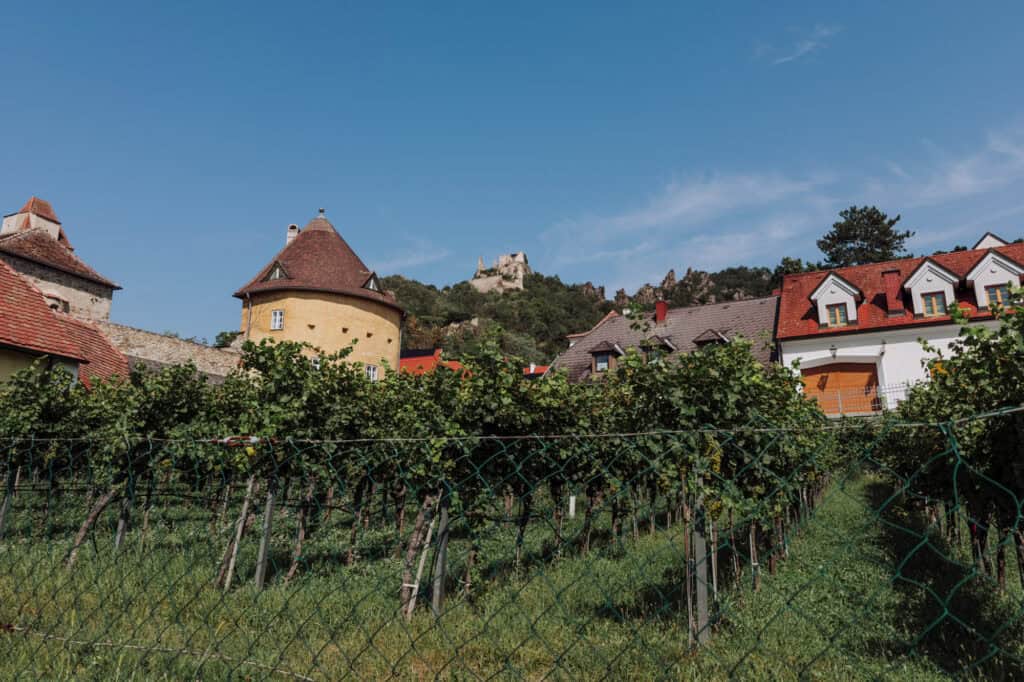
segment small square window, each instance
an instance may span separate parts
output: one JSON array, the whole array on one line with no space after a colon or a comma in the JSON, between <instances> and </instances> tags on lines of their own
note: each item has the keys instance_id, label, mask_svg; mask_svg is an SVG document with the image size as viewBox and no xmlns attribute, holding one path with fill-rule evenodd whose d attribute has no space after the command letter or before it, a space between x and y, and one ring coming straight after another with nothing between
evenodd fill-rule
<instances>
[{"instance_id":1,"label":"small square window","mask_svg":"<svg viewBox=\"0 0 1024 682\"><path fill-rule=\"evenodd\" d=\"M827 306L828 322L828 326L833 327L848 326L848 317L847 306L844 302L838 304L832 304Z\"/></svg>"},{"instance_id":2,"label":"small square window","mask_svg":"<svg viewBox=\"0 0 1024 682\"><path fill-rule=\"evenodd\" d=\"M273 310L271 316L271 330L283 330L284 318L284 311L279 309L277 310Z\"/></svg>"},{"instance_id":3,"label":"small square window","mask_svg":"<svg viewBox=\"0 0 1024 682\"><path fill-rule=\"evenodd\" d=\"M989 307L995 304L1006 306L1010 300L1009 284L995 285L985 287Z\"/></svg>"},{"instance_id":4,"label":"small square window","mask_svg":"<svg viewBox=\"0 0 1024 682\"><path fill-rule=\"evenodd\" d=\"M364 369L367 378L372 382L378 381L379 375L378 371L378 367L374 365L366 365Z\"/></svg>"},{"instance_id":5,"label":"small square window","mask_svg":"<svg viewBox=\"0 0 1024 682\"><path fill-rule=\"evenodd\" d=\"M610 365L610 353L601 353L595 355L595 372L604 372L608 370Z\"/></svg>"},{"instance_id":6,"label":"small square window","mask_svg":"<svg viewBox=\"0 0 1024 682\"><path fill-rule=\"evenodd\" d=\"M946 314L946 298L944 292L932 292L922 294L923 312L923 316L928 317L941 316Z\"/></svg>"}]
</instances>

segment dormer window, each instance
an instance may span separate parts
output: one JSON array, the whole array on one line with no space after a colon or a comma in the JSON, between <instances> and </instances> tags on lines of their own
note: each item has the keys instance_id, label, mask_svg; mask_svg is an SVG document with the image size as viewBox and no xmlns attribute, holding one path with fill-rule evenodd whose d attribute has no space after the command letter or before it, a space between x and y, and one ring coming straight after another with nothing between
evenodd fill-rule
<instances>
[{"instance_id":1,"label":"dormer window","mask_svg":"<svg viewBox=\"0 0 1024 682\"><path fill-rule=\"evenodd\" d=\"M264 281L274 281L288 278L288 274L280 262L276 262L271 269Z\"/></svg>"},{"instance_id":2,"label":"dormer window","mask_svg":"<svg viewBox=\"0 0 1024 682\"><path fill-rule=\"evenodd\" d=\"M1019 286L1024 267L1008 257L998 252L989 250L968 273L965 278L969 286L973 287L978 307L987 308L994 304L1006 305L1009 300L1009 293L1012 287Z\"/></svg>"},{"instance_id":3,"label":"dormer window","mask_svg":"<svg viewBox=\"0 0 1024 682\"><path fill-rule=\"evenodd\" d=\"M823 327L844 327L857 323L857 305L864 296L859 288L834 272L828 274L811 295L810 299L815 303L819 325Z\"/></svg>"},{"instance_id":4,"label":"dormer window","mask_svg":"<svg viewBox=\"0 0 1024 682\"><path fill-rule=\"evenodd\" d=\"M592 372L597 373L607 372L615 367L616 358L624 354L624 352L618 345L604 340L589 351L592 357Z\"/></svg>"},{"instance_id":5,"label":"dormer window","mask_svg":"<svg viewBox=\"0 0 1024 682\"><path fill-rule=\"evenodd\" d=\"M934 317L946 315L949 305L956 301L955 288L960 280L958 276L932 259L926 257L903 283L903 288L909 292L914 308L914 312L917 317Z\"/></svg>"},{"instance_id":6,"label":"dormer window","mask_svg":"<svg viewBox=\"0 0 1024 682\"><path fill-rule=\"evenodd\" d=\"M921 295L922 303L923 316L928 317L933 317L946 315L947 311L946 306L946 298L944 292L929 292Z\"/></svg>"},{"instance_id":7,"label":"dormer window","mask_svg":"<svg viewBox=\"0 0 1024 682\"><path fill-rule=\"evenodd\" d=\"M1002 285L991 285L985 287L986 296L989 308L995 304L1002 306L1006 306L1010 300L1010 288L1007 283Z\"/></svg>"},{"instance_id":8,"label":"dormer window","mask_svg":"<svg viewBox=\"0 0 1024 682\"><path fill-rule=\"evenodd\" d=\"M366 281L363 286L365 289L376 292L381 292L382 288L378 279L375 273L371 273L370 277Z\"/></svg>"},{"instance_id":9,"label":"dormer window","mask_svg":"<svg viewBox=\"0 0 1024 682\"><path fill-rule=\"evenodd\" d=\"M839 303L835 304L830 304L826 306L828 317L828 327L841 327L849 325L849 321L846 303Z\"/></svg>"}]
</instances>

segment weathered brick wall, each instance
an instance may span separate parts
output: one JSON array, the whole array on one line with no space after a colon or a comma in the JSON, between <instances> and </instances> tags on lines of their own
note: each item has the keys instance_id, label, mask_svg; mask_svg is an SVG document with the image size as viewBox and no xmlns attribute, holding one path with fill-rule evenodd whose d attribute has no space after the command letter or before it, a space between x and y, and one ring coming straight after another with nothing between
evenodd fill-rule
<instances>
[{"instance_id":1,"label":"weathered brick wall","mask_svg":"<svg viewBox=\"0 0 1024 682\"><path fill-rule=\"evenodd\" d=\"M70 314L76 317L89 320L100 321L109 319L113 293L112 288L5 253L0 253L0 258L32 283L45 294L54 294L69 302Z\"/></svg>"}]
</instances>

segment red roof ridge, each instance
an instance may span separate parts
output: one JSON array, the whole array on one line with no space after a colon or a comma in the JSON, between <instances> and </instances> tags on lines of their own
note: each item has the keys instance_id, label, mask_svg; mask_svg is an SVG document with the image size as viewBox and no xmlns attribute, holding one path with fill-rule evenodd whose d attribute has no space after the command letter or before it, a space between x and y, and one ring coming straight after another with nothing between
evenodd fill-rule
<instances>
[{"instance_id":1,"label":"red roof ridge","mask_svg":"<svg viewBox=\"0 0 1024 682\"><path fill-rule=\"evenodd\" d=\"M51 204L47 201L36 196L32 196L25 204L18 213L31 213L44 218L59 225L60 223L53 209Z\"/></svg>"},{"instance_id":2,"label":"red roof ridge","mask_svg":"<svg viewBox=\"0 0 1024 682\"><path fill-rule=\"evenodd\" d=\"M83 351L67 334L55 312L47 305L45 295L27 278L23 277L7 264L0 260L0 307L5 311L0 317L0 344L79 361L86 360Z\"/></svg>"},{"instance_id":3,"label":"red roof ridge","mask_svg":"<svg viewBox=\"0 0 1024 682\"><path fill-rule=\"evenodd\" d=\"M64 325L70 335L85 352L85 363L79 366L79 378L86 387L91 387L91 378L107 380L116 376L126 378L130 371L128 359L107 337L103 330L96 323L73 317L63 313L54 313L55 317Z\"/></svg>"},{"instance_id":4,"label":"red roof ridge","mask_svg":"<svg viewBox=\"0 0 1024 682\"><path fill-rule=\"evenodd\" d=\"M0 250L21 258L118 290L122 288L116 283L102 276L75 254L69 245L53 239L43 227L36 227L0 236ZM23 249L12 246L25 241L27 248Z\"/></svg>"},{"instance_id":5,"label":"red roof ridge","mask_svg":"<svg viewBox=\"0 0 1024 682\"><path fill-rule=\"evenodd\" d=\"M929 263L955 277L958 283L962 283L970 271L992 252L1020 267L1024 259L1024 243L1012 243L1004 245L979 249L970 249L890 260L832 269L785 275L783 282L783 294L780 303L776 337L782 340L827 335L850 334L872 330L949 323L949 316L924 318L914 316L913 310L898 300L909 278ZM808 297L815 287L831 273L848 281L862 291L864 299L858 306L857 323L838 328L821 327ZM982 319L990 315L983 309L979 310L972 290L963 290L958 284L954 286L957 305L967 310L973 318ZM891 274L887 278L885 273L899 272L898 288Z\"/></svg>"}]
</instances>

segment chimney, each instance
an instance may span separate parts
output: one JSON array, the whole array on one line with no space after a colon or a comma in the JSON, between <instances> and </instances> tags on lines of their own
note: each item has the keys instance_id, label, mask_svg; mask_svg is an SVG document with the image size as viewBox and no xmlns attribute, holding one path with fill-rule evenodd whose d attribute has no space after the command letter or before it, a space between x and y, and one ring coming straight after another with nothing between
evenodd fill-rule
<instances>
[{"instance_id":1,"label":"chimney","mask_svg":"<svg viewBox=\"0 0 1024 682\"><path fill-rule=\"evenodd\" d=\"M290 224L287 229L286 245L291 243L300 233L300 229L297 224Z\"/></svg>"},{"instance_id":2,"label":"chimney","mask_svg":"<svg viewBox=\"0 0 1024 682\"><path fill-rule=\"evenodd\" d=\"M655 302L655 322L658 324L664 324L668 310L668 303L665 301L660 299Z\"/></svg>"},{"instance_id":3,"label":"chimney","mask_svg":"<svg viewBox=\"0 0 1024 682\"><path fill-rule=\"evenodd\" d=\"M891 317L904 316L905 310L901 289L901 274L899 270L889 270L882 273L886 302L887 315Z\"/></svg>"}]
</instances>

